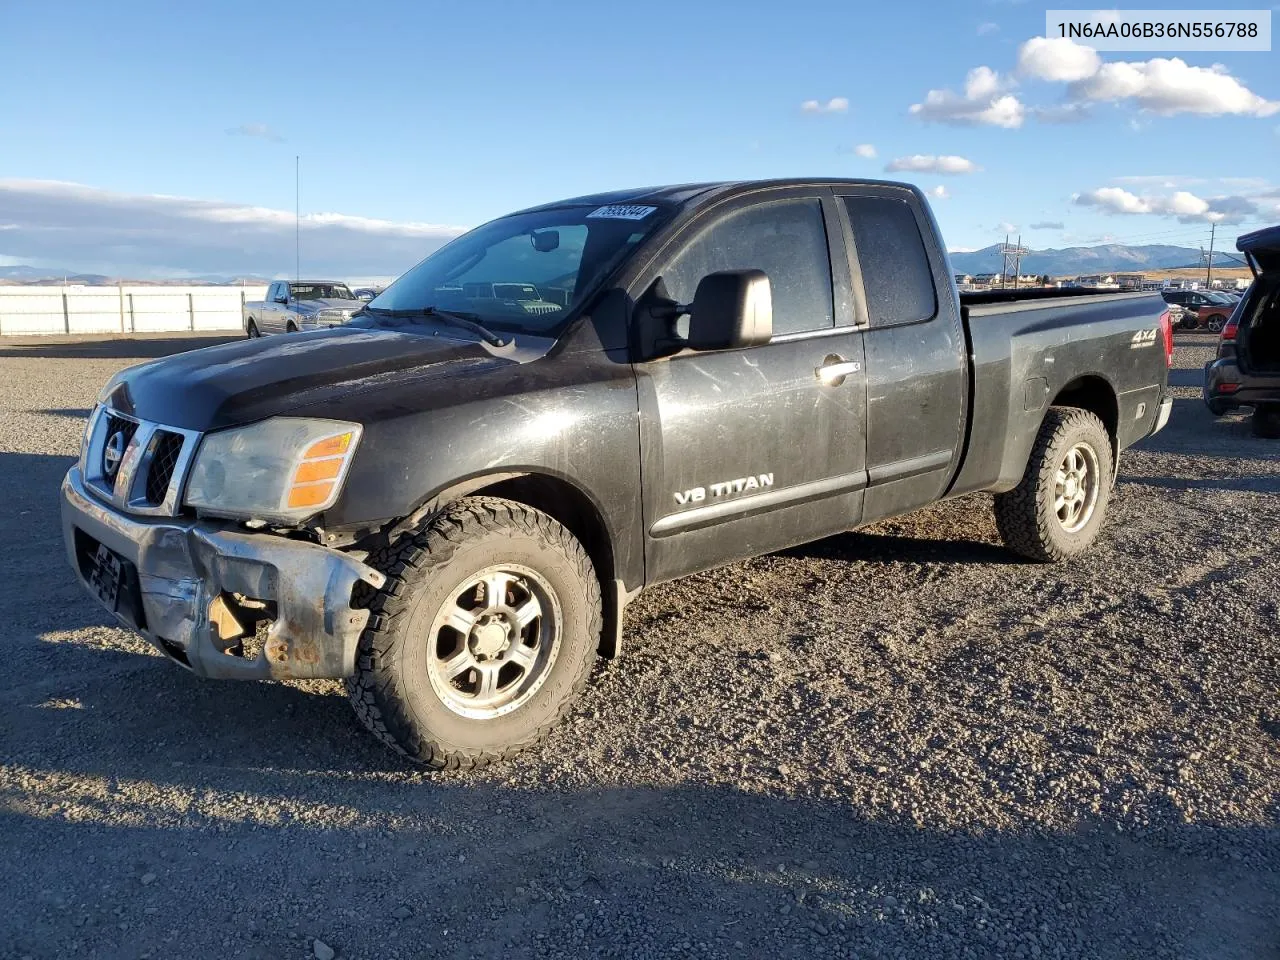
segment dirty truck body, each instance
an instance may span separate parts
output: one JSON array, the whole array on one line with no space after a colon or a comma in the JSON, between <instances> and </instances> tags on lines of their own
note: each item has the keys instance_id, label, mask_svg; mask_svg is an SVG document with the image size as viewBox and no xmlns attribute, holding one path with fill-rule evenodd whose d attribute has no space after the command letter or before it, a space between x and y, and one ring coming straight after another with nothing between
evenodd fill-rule
<instances>
[{"instance_id":1,"label":"dirty truck body","mask_svg":"<svg viewBox=\"0 0 1280 960\"><path fill-rule=\"evenodd\" d=\"M67 556L82 581L118 617L174 661L207 678L345 678L358 716L388 745L433 766L471 767L536 742L568 708L596 657L620 652L622 609L645 586L805 542L975 491L995 492L999 527L1010 547L1041 562L1073 558L1092 543L1104 518L1119 451L1164 426L1171 406L1166 377L1172 336L1159 295L989 294L961 303L934 220L920 191L900 183L791 181L681 186L590 196L531 209L484 225L436 252L341 327L203 349L123 370L104 388L62 492Z\"/></svg>"}]
</instances>

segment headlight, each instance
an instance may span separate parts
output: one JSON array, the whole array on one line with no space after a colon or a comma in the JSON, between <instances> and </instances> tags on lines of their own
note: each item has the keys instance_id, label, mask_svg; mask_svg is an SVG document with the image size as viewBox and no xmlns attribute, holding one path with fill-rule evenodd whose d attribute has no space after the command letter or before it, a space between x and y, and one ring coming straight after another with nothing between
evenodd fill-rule
<instances>
[{"instance_id":1,"label":"headlight","mask_svg":"<svg viewBox=\"0 0 1280 960\"><path fill-rule=\"evenodd\" d=\"M331 506L338 496L361 435L361 425L344 421L277 417L250 426L209 433L202 440L189 478L184 503L217 516L290 522L301 520Z\"/></svg>"}]
</instances>

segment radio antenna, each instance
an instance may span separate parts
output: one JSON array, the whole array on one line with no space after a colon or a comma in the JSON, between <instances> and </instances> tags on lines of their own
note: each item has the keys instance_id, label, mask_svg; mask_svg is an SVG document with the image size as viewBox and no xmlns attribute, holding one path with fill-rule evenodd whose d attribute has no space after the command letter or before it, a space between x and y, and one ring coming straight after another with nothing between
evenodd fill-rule
<instances>
[{"instance_id":1,"label":"radio antenna","mask_svg":"<svg viewBox=\"0 0 1280 960\"><path fill-rule=\"evenodd\" d=\"M295 282L300 283L300 156L295 154Z\"/></svg>"}]
</instances>

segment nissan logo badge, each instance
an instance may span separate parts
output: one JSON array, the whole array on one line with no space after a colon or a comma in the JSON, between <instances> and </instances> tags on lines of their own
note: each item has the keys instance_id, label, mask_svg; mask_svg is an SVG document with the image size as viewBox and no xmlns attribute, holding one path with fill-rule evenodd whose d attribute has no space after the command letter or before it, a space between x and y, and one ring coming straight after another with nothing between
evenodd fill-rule
<instances>
[{"instance_id":1,"label":"nissan logo badge","mask_svg":"<svg viewBox=\"0 0 1280 960\"><path fill-rule=\"evenodd\" d=\"M114 479L124 455L126 442L123 431L117 431L108 440L103 451L103 469L105 477L109 479Z\"/></svg>"}]
</instances>

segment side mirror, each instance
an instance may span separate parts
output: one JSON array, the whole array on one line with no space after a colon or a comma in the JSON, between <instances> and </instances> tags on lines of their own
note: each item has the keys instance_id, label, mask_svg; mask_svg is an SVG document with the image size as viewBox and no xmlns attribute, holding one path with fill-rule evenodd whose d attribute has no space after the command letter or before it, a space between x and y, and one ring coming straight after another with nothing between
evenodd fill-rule
<instances>
[{"instance_id":1,"label":"side mirror","mask_svg":"<svg viewBox=\"0 0 1280 960\"><path fill-rule=\"evenodd\" d=\"M718 272L707 275L699 282L690 311L689 332L686 345L695 350L716 350L758 345L769 342L772 335L772 303L770 283L766 274L759 269Z\"/></svg>"}]
</instances>

